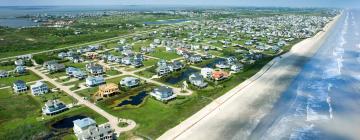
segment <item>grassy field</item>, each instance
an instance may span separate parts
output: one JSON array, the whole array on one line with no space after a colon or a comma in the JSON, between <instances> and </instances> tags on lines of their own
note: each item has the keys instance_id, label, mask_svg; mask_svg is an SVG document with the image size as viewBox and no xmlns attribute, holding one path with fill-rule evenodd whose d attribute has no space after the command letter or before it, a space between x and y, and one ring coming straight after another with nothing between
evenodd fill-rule
<instances>
[{"instance_id":1,"label":"grassy field","mask_svg":"<svg viewBox=\"0 0 360 140\"><path fill-rule=\"evenodd\" d=\"M14 77L12 76L5 78L0 78L0 87L2 87L11 86L15 81L20 80L24 80L22 81L29 82L36 81L42 79L39 76L32 72L29 72L25 75L18 76Z\"/></svg>"},{"instance_id":2,"label":"grassy field","mask_svg":"<svg viewBox=\"0 0 360 140\"><path fill-rule=\"evenodd\" d=\"M160 47L157 48L156 47L154 52L149 54L151 56L156 57L160 59L170 60L181 57L174 52L168 52L164 49L166 48Z\"/></svg>"},{"instance_id":3,"label":"grassy field","mask_svg":"<svg viewBox=\"0 0 360 140\"><path fill-rule=\"evenodd\" d=\"M155 72L156 66L152 66L154 67L151 67L139 72L136 72L135 74L143 77L150 78L157 73Z\"/></svg>"},{"instance_id":4,"label":"grassy field","mask_svg":"<svg viewBox=\"0 0 360 140\"><path fill-rule=\"evenodd\" d=\"M39 139L43 138L51 133L51 124L57 121L67 117L78 115L82 115L91 117L95 119L99 124L107 122L107 120L93 111L86 107L78 107L70 109L70 110L54 116L49 117L45 117L44 120L42 119L41 108L43 105L43 103L29 94L24 94L16 95L12 94L10 87L5 89L0 89L0 138L3 139L10 140L14 139L18 140ZM64 135L56 135L55 133L54 139L61 139ZM67 134L68 139L72 137L71 134Z\"/></svg>"}]
</instances>

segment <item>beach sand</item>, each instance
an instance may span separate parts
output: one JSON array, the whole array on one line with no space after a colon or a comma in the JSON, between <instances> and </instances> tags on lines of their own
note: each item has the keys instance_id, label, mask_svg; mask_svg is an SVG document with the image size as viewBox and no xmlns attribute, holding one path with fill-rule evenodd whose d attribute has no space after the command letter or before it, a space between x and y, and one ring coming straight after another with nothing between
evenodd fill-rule
<instances>
[{"instance_id":1,"label":"beach sand","mask_svg":"<svg viewBox=\"0 0 360 140\"><path fill-rule=\"evenodd\" d=\"M327 37L328 33L336 23L340 16L338 15L324 27L323 31L317 33L314 37L306 39L294 45L288 53L274 59L266 65L255 75L242 83L222 96L218 98L202 109L175 127L169 130L157 139L164 140L176 139L193 140L239 139L247 139L262 117L263 117L272 109L273 105L281 95L288 87L301 70L303 66L308 59L315 54L318 49Z\"/></svg>"}]
</instances>

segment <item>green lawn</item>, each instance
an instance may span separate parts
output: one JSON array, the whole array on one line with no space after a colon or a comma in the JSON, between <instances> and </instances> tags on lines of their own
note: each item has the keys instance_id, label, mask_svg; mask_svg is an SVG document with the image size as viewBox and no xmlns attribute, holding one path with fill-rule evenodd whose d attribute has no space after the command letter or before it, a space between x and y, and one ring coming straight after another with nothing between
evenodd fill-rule
<instances>
[{"instance_id":1,"label":"green lawn","mask_svg":"<svg viewBox=\"0 0 360 140\"><path fill-rule=\"evenodd\" d=\"M55 79L65 76L67 76L66 72L62 71L64 72L57 72L53 73L49 74L51 73L47 74L47 76L53 79Z\"/></svg>"},{"instance_id":2,"label":"green lawn","mask_svg":"<svg viewBox=\"0 0 360 140\"><path fill-rule=\"evenodd\" d=\"M117 75L122 73L116 70L107 70L106 73L106 75L112 76Z\"/></svg>"},{"instance_id":3,"label":"green lawn","mask_svg":"<svg viewBox=\"0 0 360 140\"><path fill-rule=\"evenodd\" d=\"M41 118L41 108L44 104L38 100L31 95L27 94L14 95L9 87L5 89L0 89L0 138L6 140L10 140L14 139L19 140L38 139L42 139L49 134L50 134L51 128L50 129L51 124L63 118L77 115L81 115L88 116L96 120L98 124L107 122L107 120L95 112L86 107L76 107L55 116L47 117L43 120ZM57 134L52 138L57 139L62 139L62 137L68 138L70 137L66 135L71 135L72 131L71 130L67 130L65 135L61 134Z\"/></svg>"},{"instance_id":4,"label":"green lawn","mask_svg":"<svg viewBox=\"0 0 360 140\"><path fill-rule=\"evenodd\" d=\"M14 82L18 80L22 80L26 82L30 82L40 80L41 78L37 75L34 73L29 71L26 75L23 75L15 77L11 76L6 78L0 78L0 87L2 87L11 86Z\"/></svg>"},{"instance_id":5,"label":"green lawn","mask_svg":"<svg viewBox=\"0 0 360 140\"><path fill-rule=\"evenodd\" d=\"M15 69L15 65L10 65L8 66L0 66L0 70L9 71L14 70Z\"/></svg>"},{"instance_id":6,"label":"green lawn","mask_svg":"<svg viewBox=\"0 0 360 140\"><path fill-rule=\"evenodd\" d=\"M160 47L156 48L154 52L149 54L151 56L156 57L160 59L170 60L181 57L181 56L178 55L174 52L167 52L164 47Z\"/></svg>"},{"instance_id":7,"label":"green lawn","mask_svg":"<svg viewBox=\"0 0 360 140\"><path fill-rule=\"evenodd\" d=\"M87 97L87 98L91 99L92 95L93 94L98 91L98 87L92 87L85 89L75 92L77 94L83 97Z\"/></svg>"},{"instance_id":8,"label":"green lawn","mask_svg":"<svg viewBox=\"0 0 360 140\"><path fill-rule=\"evenodd\" d=\"M136 72L135 74L143 77L150 78L157 73L155 71L156 67L154 66L152 67L151 67L139 72Z\"/></svg>"},{"instance_id":9,"label":"green lawn","mask_svg":"<svg viewBox=\"0 0 360 140\"><path fill-rule=\"evenodd\" d=\"M148 59L149 60L145 60L143 63L145 67L150 66L152 66L156 64L159 60L155 59Z\"/></svg>"}]
</instances>

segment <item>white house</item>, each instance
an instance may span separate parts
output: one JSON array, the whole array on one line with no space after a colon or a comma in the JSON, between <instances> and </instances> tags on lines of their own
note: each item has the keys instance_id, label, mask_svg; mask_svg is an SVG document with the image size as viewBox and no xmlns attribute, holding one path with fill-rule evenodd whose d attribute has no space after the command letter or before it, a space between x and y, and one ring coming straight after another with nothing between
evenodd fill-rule
<instances>
[{"instance_id":1,"label":"white house","mask_svg":"<svg viewBox=\"0 0 360 140\"><path fill-rule=\"evenodd\" d=\"M202 68L200 74L205 78L211 78L212 76L212 72L215 70L211 68Z\"/></svg>"},{"instance_id":2,"label":"white house","mask_svg":"<svg viewBox=\"0 0 360 140\"><path fill-rule=\"evenodd\" d=\"M202 88L206 87L208 83L206 82L205 81L203 76L197 73L190 75L189 78L190 83L198 87Z\"/></svg>"},{"instance_id":3,"label":"white house","mask_svg":"<svg viewBox=\"0 0 360 140\"><path fill-rule=\"evenodd\" d=\"M116 139L114 134L114 130L112 130L110 125L108 124L106 124L98 126L94 120L90 118L83 118L85 119L80 119L73 121L74 125L73 130L78 139L79 140L112 140Z\"/></svg>"},{"instance_id":4,"label":"white house","mask_svg":"<svg viewBox=\"0 0 360 140\"><path fill-rule=\"evenodd\" d=\"M37 81L36 83L30 86L31 93L35 96L44 94L49 92L49 87L45 83L41 81Z\"/></svg>"},{"instance_id":5,"label":"white house","mask_svg":"<svg viewBox=\"0 0 360 140\"><path fill-rule=\"evenodd\" d=\"M131 77L127 77L123 78L120 82L120 85L123 87L131 87L129 88L137 86L140 84L140 80L139 78Z\"/></svg>"},{"instance_id":6,"label":"white house","mask_svg":"<svg viewBox=\"0 0 360 140\"><path fill-rule=\"evenodd\" d=\"M100 85L105 83L105 79L101 76L90 76L86 78L86 85L90 87Z\"/></svg>"}]
</instances>

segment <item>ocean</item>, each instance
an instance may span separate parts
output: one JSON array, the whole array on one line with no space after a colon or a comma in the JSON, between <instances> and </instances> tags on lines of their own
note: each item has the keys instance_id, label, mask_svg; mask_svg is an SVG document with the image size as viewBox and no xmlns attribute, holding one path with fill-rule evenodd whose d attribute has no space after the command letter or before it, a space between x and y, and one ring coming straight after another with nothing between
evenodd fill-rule
<instances>
[{"instance_id":1,"label":"ocean","mask_svg":"<svg viewBox=\"0 0 360 140\"><path fill-rule=\"evenodd\" d=\"M303 69L287 90L276 103L271 112L264 117L253 131L249 139L276 140L288 139L293 140L345 140L360 139L360 58L360 11L352 10L347 10L339 20L338 23L331 32L316 54L304 65Z\"/></svg>"}]
</instances>

